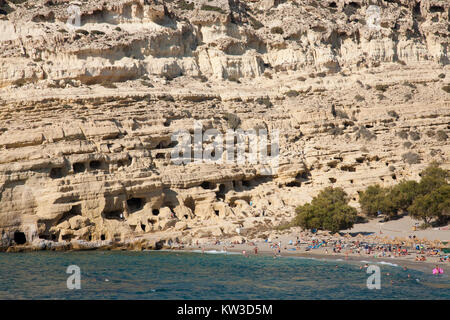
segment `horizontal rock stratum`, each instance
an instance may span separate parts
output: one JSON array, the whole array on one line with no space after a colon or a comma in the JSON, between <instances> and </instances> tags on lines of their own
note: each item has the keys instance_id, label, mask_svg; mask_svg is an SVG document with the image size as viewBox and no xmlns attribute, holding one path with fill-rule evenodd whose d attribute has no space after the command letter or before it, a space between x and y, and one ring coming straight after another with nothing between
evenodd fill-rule
<instances>
[{"instance_id":1,"label":"horizontal rock stratum","mask_svg":"<svg viewBox=\"0 0 450 320\"><path fill-rule=\"evenodd\" d=\"M450 93L449 69L450 3L446 0L334 0L188 1L124 0L71 2L62 0L17 1L2 0L0 4L0 227L3 246L46 241L124 242L136 238L192 242L205 237L237 236L243 229L257 233L292 218L296 206L310 200L319 190L330 185L343 187L357 206L358 191L373 183L389 185L405 179L419 179L418 174L429 162L438 161L449 169ZM204 129L215 129L223 133L230 129L278 131L279 135L279 164L275 175L264 175L265 165L246 163L192 163L181 165L173 163L171 153L177 145L171 138L179 130L194 131L194 122L201 122ZM379 10L379 16L373 21L373 6Z\"/></svg>"}]
</instances>

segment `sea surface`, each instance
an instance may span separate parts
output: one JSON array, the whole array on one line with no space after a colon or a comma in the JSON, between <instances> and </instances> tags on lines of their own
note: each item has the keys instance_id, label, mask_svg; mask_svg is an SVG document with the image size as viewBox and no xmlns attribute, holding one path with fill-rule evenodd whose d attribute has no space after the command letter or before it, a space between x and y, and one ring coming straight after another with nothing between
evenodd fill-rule
<instances>
[{"instance_id":1,"label":"sea surface","mask_svg":"<svg viewBox=\"0 0 450 320\"><path fill-rule=\"evenodd\" d=\"M364 262L335 261L294 257L284 257L275 259L270 256L245 257L239 254L172 252L85 251L77 252L0 253L0 299L255 299L450 299L450 280L447 274L435 276L411 269L405 271L401 267L389 264L377 264L381 271L381 288L369 290L366 283L369 276L364 268L360 269ZM71 275L66 272L69 265L77 265L80 269L81 289L68 290L67 280Z\"/></svg>"}]
</instances>

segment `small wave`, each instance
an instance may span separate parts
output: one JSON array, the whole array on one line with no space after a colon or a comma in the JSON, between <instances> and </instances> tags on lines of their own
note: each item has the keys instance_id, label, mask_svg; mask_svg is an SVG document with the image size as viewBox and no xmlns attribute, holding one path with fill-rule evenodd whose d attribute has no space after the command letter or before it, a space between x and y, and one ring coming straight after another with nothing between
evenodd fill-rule
<instances>
[{"instance_id":1,"label":"small wave","mask_svg":"<svg viewBox=\"0 0 450 320\"><path fill-rule=\"evenodd\" d=\"M190 252L198 253L215 254L219 254L232 255L230 254L237 255L242 255L242 253L238 252L221 251L215 250L208 250L204 251L200 250L193 250Z\"/></svg>"},{"instance_id":2,"label":"small wave","mask_svg":"<svg viewBox=\"0 0 450 320\"><path fill-rule=\"evenodd\" d=\"M382 261L376 263L379 263L377 264L388 265L396 267L399 267L399 265L393 263Z\"/></svg>"}]
</instances>

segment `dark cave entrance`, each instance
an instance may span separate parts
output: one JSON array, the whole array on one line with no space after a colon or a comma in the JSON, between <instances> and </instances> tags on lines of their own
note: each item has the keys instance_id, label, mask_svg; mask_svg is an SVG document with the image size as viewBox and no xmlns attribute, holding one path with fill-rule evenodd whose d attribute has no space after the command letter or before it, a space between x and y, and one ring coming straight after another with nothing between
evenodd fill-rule
<instances>
[{"instance_id":1,"label":"dark cave entrance","mask_svg":"<svg viewBox=\"0 0 450 320\"><path fill-rule=\"evenodd\" d=\"M129 198L131 199L127 200L127 205L130 212L133 212L141 210L143 207L145 202L144 199L140 198Z\"/></svg>"},{"instance_id":2,"label":"dark cave entrance","mask_svg":"<svg viewBox=\"0 0 450 320\"><path fill-rule=\"evenodd\" d=\"M15 231L14 234L14 242L19 245L25 244L27 241L26 242L26 237L24 233L19 231Z\"/></svg>"}]
</instances>

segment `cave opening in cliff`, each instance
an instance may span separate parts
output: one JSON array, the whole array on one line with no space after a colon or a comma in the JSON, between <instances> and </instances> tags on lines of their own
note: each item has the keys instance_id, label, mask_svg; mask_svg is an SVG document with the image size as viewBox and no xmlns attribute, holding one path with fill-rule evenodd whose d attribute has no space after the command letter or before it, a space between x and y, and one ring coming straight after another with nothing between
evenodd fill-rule
<instances>
[{"instance_id":1,"label":"cave opening in cliff","mask_svg":"<svg viewBox=\"0 0 450 320\"><path fill-rule=\"evenodd\" d=\"M445 11L444 7L440 6L439 6L434 5L430 7L430 12L433 13L441 13L445 12Z\"/></svg>"},{"instance_id":2,"label":"cave opening in cliff","mask_svg":"<svg viewBox=\"0 0 450 320\"><path fill-rule=\"evenodd\" d=\"M73 165L73 169L74 173L81 173L85 171L86 169L86 167L84 163L74 163Z\"/></svg>"},{"instance_id":3,"label":"cave opening in cliff","mask_svg":"<svg viewBox=\"0 0 450 320\"><path fill-rule=\"evenodd\" d=\"M96 170L101 168L101 162L96 160L93 160L95 161L91 161L89 164L89 167L92 169Z\"/></svg>"},{"instance_id":4,"label":"cave opening in cliff","mask_svg":"<svg viewBox=\"0 0 450 320\"><path fill-rule=\"evenodd\" d=\"M106 219L115 220L121 220L123 219L123 215L122 211L118 210L114 210L116 211L109 211L103 212L102 216Z\"/></svg>"},{"instance_id":5,"label":"cave opening in cliff","mask_svg":"<svg viewBox=\"0 0 450 320\"><path fill-rule=\"evenodd\" d=\"M203 181L205 182L202 182L201 186L203 189L207 189L212 190L210 189L215 189L215 185L212 183L207 181Z\"/></svg>"},{"instance_id":6,"label":"cave opening in cliff","mask_svg":"<svg viewBox=\"0 0 450 320\"><path fill-rule=\"evenodd\" d=\"M165 159L166 157L165 153L157 153L155 158L158 159Z\"/></svg>"},{"instance_id":7,"label":"cave opening in cliff","mask_svg":"<svg viewBox=\"0 0 450 320\"><path fill-rule=\"evenodd\" d=\"M243 186L247 187L251 187L251 181L247 180L243 180L242 182Z\"/></svg>"},{"instance_id":8,"label":"cave opening in cliff","mask_svg":"<svg viewBox=\"0 0 450 320\"><path fill-rule=\"evenodd\" d=\"M195 211L195 202L193 198L191 197L187 197L184 202L184 205L192 211L193 214Z\"/></svg>"},{"instance_id":9,"label":"cave opening in cliff","mask_svg":"<svg viewBox=\"0 0 450 320\"><path fill-rule=\"evenodd\" d=\"M19 245L25 244L27 241L26 242L26 237L24 233L19 231L15 231L14 234L14 242Z\"/></svg>"},{"instance_id":10,"label":"cave opening in cliff","mask_svg":"<svg viewBox=\"0 0 450 320\"><path fill-rule=\"evenodd\" d=\"M302 184L298 181L294 181L287 183L286 186L289 187L300 187L301 185Z\"/></svg>"},{"instance_id":11,"label":"cave opening in cliff","mask_svg":"<svg viewBox=\"0 0 450 320\"><path fill-rule=\"evenodd\" d=\"M101 235L101 239L103 242L106 238L104 234Z\"/></svg>"},{"instance_id":12,"label":"cave opening in cliff","mask_svg":"<svg viewBox=\"0 0 450 320\"><path fill-rule=\"evenodd\" d=\"M63 176L63 172L62 168L52 168L50 172L50 176L52 179L56 179L64 177Z\"/></svg>"},{"instance_id":13,"label":"cave opening in cliff","mask_svg":"<svg viewBox=\"0 0 450 320\"><path fill-rule=\"evenodd\" d=\"M145 224L141 224L141 229L145 232L146 231L146 227Z\"/></svg>"},{"instance_id":14,"label":"cave opening in cliff","mask_svg":"<svg viewBox=\"0 0 450 320\"><path fill-rule=\"evenodd\" d=\"M224 184L220 184L219 187L219 189L216 193L216 198L220 200L224 200L225 199L226 187Z\"/></svg>"},{"instance_id":15,"label":"cave opening in cliff","mask_svg":"<svg viewBox=\"0 0 450 320\"><path fill-rule=\"evenodd\" d=\"M160 141L156 147L156 149L163 149L172 148L178 145L179 142L177 141Z\"/></svg>"},{"instance_id":16,"label":"cave opening in cliff","mask_svg":"<svg viewBox=\"0 0 450 320\"><path fill-rule=\"evenodd\" d=\"M419 16L421 15L421 11L420 2L418 2L414 7L413 12L415 15L419 15Z\"/></svg>"},{"instance_id":17,"label":"cave opening in cliff","mask_svg":"<svg viewBox=\"0 0 450 320\"><path fill-rule=\"evenodd\" d=\"M350 165L342 165L340 169L343 171L351 172L355 172L356 170L356 168Z\"/></svg>"},{"instance_id":18,"label":"cave opening in cliff","mask_svg":"<svg viewBox=\"0 0 450 320\"><path fill-rule=\"evenodd\" d=\"M159 142L156 146L155 149L161 149L165 148L166 143L165 145L164 141Z\"/></svg>"},{"instance_id":19,"label":"cave opening in cliff","mask_svg":"<svg viewBox=\"0 0 450 320\"><path fill-rule=\"evenodd\" d=\"M130 212L133 212L138 211L142 209L145 203L144 199L140 198L131 198L127 200L127 205Z\"/></svg>"},{"instance_id":20,"label":"cave opening in cliff","mask_svg":"<svg viewBox=\"0 0 450 320\"><path fill-rule=\"evenodd\" d=\"M160 211L159 209L155 208L153 209L152 210L152 214L156 216L159 215Z\"/></svg>"},{"instance_id":21,"label":"cave opening in cliff","mask_svg":"<svg viewBox=\"0 0 450 320\"><path fill-rule=\"evenodd\" d=\"M76 204L78 205L73 205L69 211L68 214L72 216L79 215L83 214L82 213L81 206L81 204Z\"/></svg>"},{"instance_id":22,"label":"cave opening in cliff","mask_svg":"<svg viewBox=\"0 0 450 320\"><path fill-rule=\"evenodd\" d=\"M75 236L71 234L65 234L67 235L62 235L61 239L64 241L71 241L71 239Z\"/></svg>"},{"instance_id":23,"label":"cave opening in cliff","mask_svg":"<svg viewBox=\"0 0 450 320\"><path fill-rule=\"evenodd\" d=\"M330 4L329 2L329 7L332 8L337 8L337 6L336 2L331 2Z\"/></svg>"}]
</instances>

